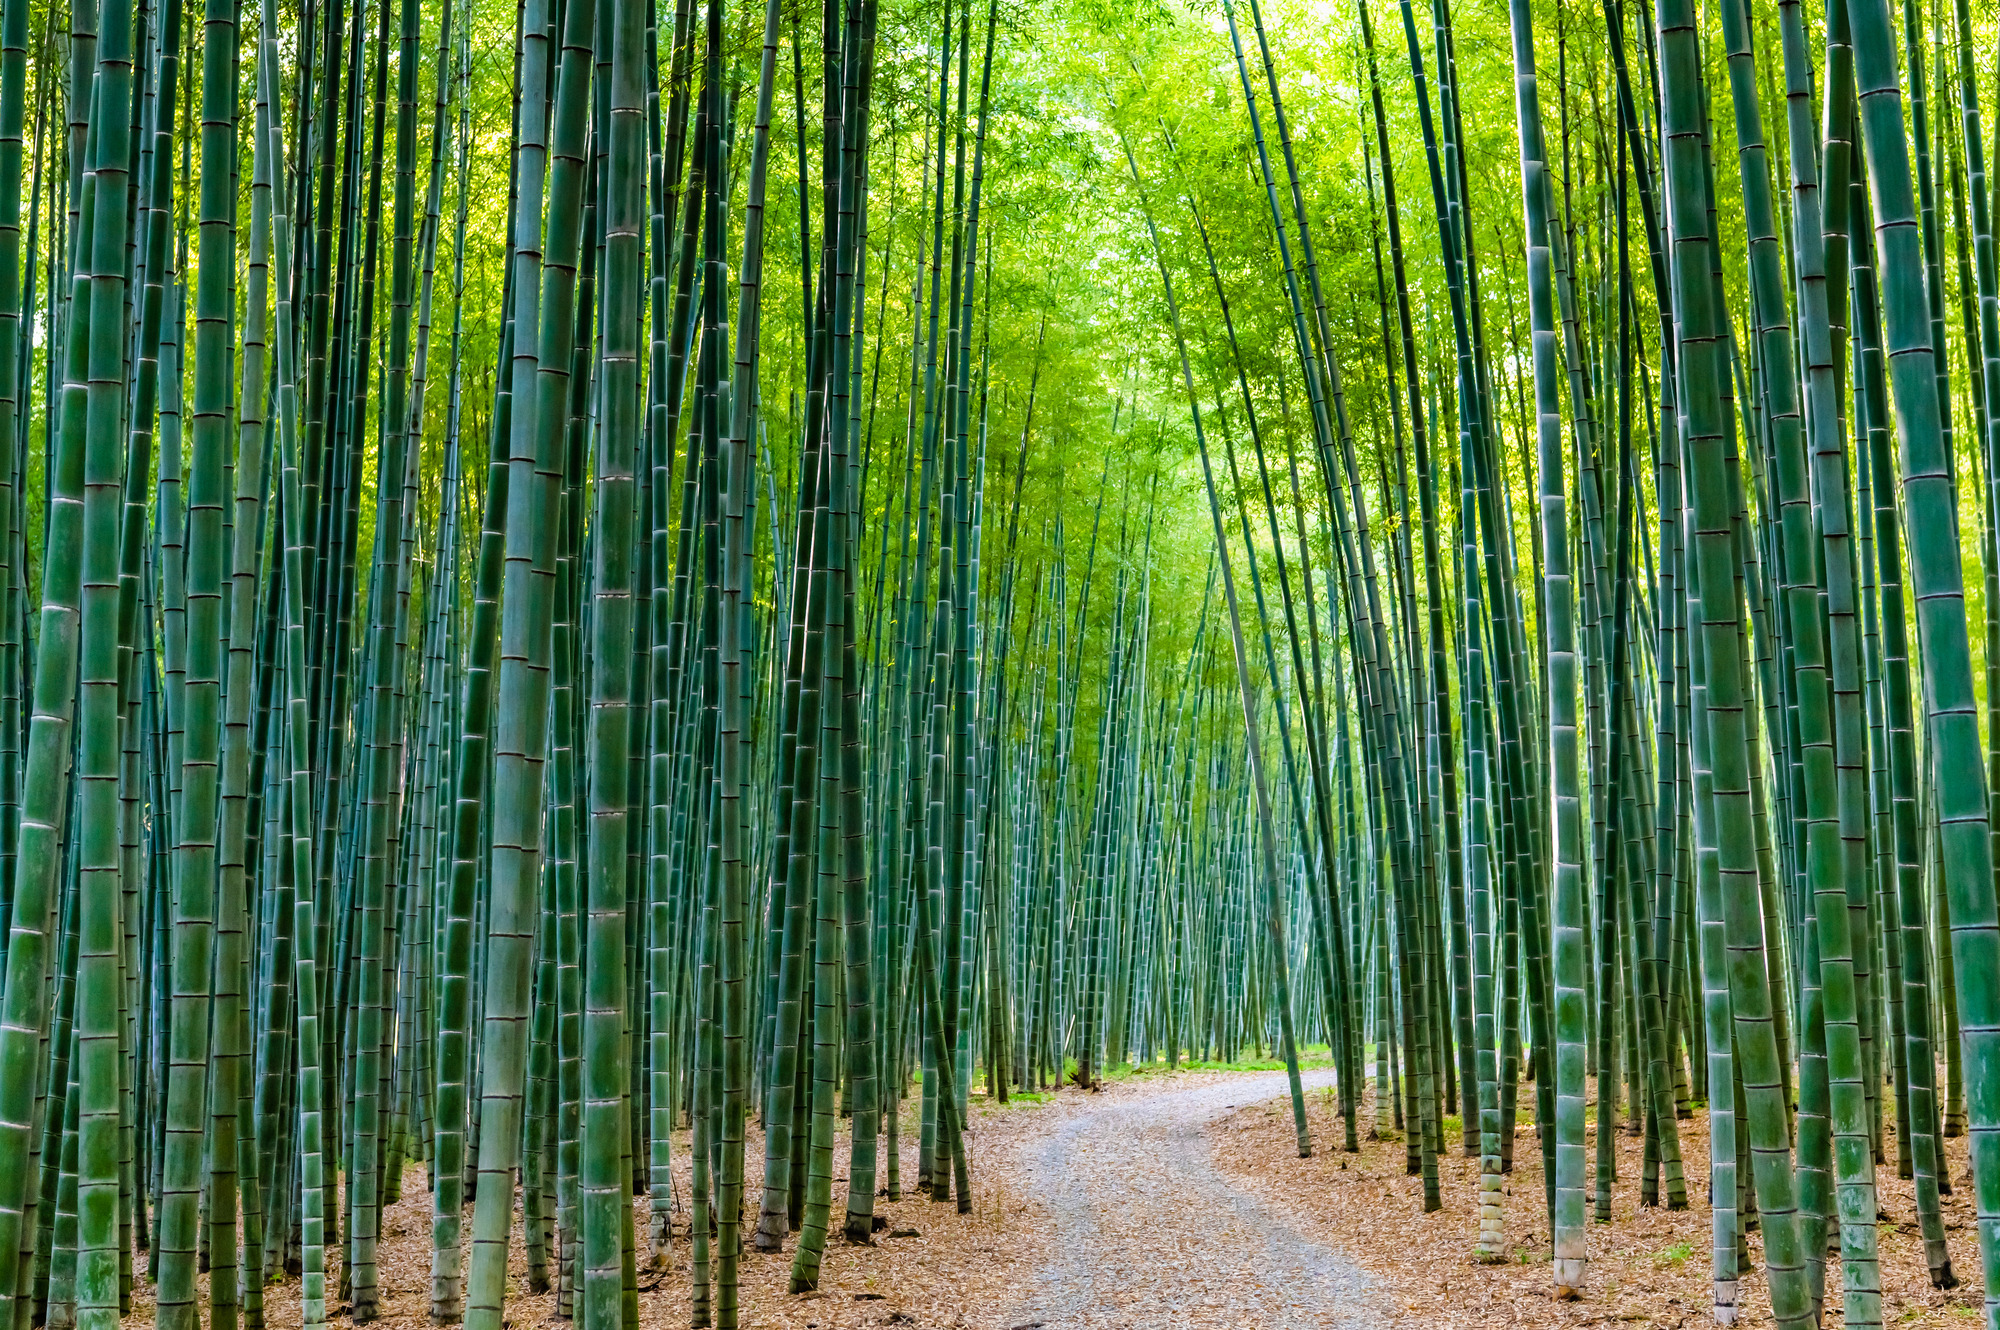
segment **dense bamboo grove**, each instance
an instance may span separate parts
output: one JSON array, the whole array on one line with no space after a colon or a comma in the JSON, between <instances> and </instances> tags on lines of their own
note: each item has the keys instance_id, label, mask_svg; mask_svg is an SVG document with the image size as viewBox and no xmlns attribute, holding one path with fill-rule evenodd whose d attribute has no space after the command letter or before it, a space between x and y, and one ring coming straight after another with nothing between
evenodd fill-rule
<instances>
[{"instance_id":1,"label":"dense bamboo grove","mask_svg":"<svg viewBox=\"0 0 2000 1330\"><path fill-rule=\"evenodd\" d=\"M1592 1297L1591 1238L1619 1186L1673 1209L1710 1196L1715 1319L1733 1323L1753 1253L1779 1324L1879 1325L1878 1170L1910 1176L1933 1283L1979 1277L2000 1322L2000 269L1984 153L1994 15L1970 4L1515 0L1493 13L1222 1L1219 8L692 0L363 0L0 0L0 1328L103 1328L150 1300L163 1330L254 1330L281 1296L312 1326L380 1316L383 1207L429 1187L433 1319L501 1330L511 1253L586 1326L636 1326L641 1270L677 1270L694 1326L738 1324L743 1250L790 1251L790 1291L815 1288L829 1241L871 1242L878 1196L970 1205L969 1105L1149 1064L1270 1054L1287 1064L1300 1155L1397 1130L1434 1209L1444 1151L1479 1159L1478 1259L1505 1260L1525 1211L1549 1226L1555 1297ZM1945 1138L1969 1135L1980 1272L1954 1271L1940 1214ZM1312 1047L1333 1066L1343 1139L1310 1140L1298 1065ZM1642 1175L1616 1177L1613 1124L1644 1134ZM1513 1186L1517 1145L1540 1151L1543 1188ZM1709 1117L1706 1181L1677 1124Z\"/></svg>"}]
</instances>

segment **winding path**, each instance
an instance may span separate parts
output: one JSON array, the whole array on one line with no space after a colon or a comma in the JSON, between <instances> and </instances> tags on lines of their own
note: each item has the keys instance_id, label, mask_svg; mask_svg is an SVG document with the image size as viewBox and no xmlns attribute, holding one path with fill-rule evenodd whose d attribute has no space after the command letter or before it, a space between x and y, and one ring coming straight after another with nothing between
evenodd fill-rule
<instances>
[{"instance_id":1,"label":"winding path","mask_svg":"<svg viewBox=\"0 0 2000 1330\"><path fill-rule=\"evenodd\" d=\"M1360 1330L1385 1324L1374 1296L1375 1280L1338 1251L1303 1237L1256 1198L1232 1188L1215 1169L1203 1127L1232 1108L1287 1094L1283 1072L1171 1091L1083 1112L1062 1124L1052 1137L1024 1144L1021 1150L1036 1192L1052 1209L1055 1253L1011 1323L1019 1330L1139 1330L1250 1326L1260 1330ZM1329 1082L1330 1073L1306 1074L1308 1087Z\"/></svg>"}]
</instances>

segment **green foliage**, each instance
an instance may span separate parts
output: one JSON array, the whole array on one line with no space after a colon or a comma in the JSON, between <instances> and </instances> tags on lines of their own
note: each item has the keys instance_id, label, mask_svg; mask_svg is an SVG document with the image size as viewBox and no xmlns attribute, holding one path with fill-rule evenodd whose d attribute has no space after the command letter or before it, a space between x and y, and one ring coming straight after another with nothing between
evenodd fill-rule
<instances>
[{"instance_id":1,"label":"green foliage","mask_svg":"<svg viewBox=\"0 0 2000 1330\"><path fill-rule=\"evenodd\" d=\"M1682 1239L1670 1244L1654 1253L1653 1259L1656 1265L1669 1269L1678 1269L1694 1253L1695 1245L1692 1240Z\"/></svg>"}]
</instances>

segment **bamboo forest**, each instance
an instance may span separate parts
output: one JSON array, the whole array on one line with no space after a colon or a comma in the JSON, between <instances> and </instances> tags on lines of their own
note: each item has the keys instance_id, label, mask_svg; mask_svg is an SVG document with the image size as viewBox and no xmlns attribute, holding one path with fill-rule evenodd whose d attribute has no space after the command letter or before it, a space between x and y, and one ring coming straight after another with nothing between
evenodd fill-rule
<instances>
[{"instance_id":1,"label":"bamboo forest","mask_svg":"<svg viewBox=\"0 0 2000 1330\"><path fill-rule=\"evenodd\" d=\"M1984 152L2000 102L1997 0L82 0L78 0L0 0L0 1330L315 1330L330 1325L934 1327L2000 1324L2000 206Z\"/></svg>"}]
</instances>

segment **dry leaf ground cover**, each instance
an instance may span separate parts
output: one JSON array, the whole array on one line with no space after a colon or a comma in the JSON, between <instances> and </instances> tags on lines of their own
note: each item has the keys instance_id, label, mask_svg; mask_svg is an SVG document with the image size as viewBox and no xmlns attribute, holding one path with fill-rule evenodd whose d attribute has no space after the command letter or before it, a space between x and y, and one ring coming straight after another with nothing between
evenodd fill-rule
<instances>
[{"instance_id":1,"label":"dry leaf ground cover","mask_svg":"<svg viewBox=\"0 0 2000 1330\"><path fill-rule=\"evenodd\" d=\"M1636 1206L1642 1142L1620 1130L1613 1225L1591 1227L1590 1297L1578 1304L1551 1303L1531 1092L1523 1095L1509 1218L1514 1261L1498 1267L1473 1262L1475 1161L1452 1153L1440 1160L1443 1210L1422 1214L1420 1179L1405 1175L1401 1139L1366 1140L1359 1155L1342 1154L1334 1101L1321 1089L1308 1095L1315 1156L1298 1159L1281 1076L1183 1072L1132 1076L1090 1093L1071 1087L1001 1105L975 1095L970 1136L974 1206L967 1216L911 1190L877 1208L901 1238L880 1234L872 1247L830 1240L818 1293L787 1295L790 1254L745 1254L742 1278L743 1325L771 1330L855 1330L884 1325L930 1330L1204 1327L1391 1324L1437 1330L1477 1327L1702 1326L1710 1322L1705 1114L1679 1123L1694 1185L1683 1213ZM1944 1200L1948 1244L1963 1286L1948 1293L1929 1288L1908 1183L1894 1179L1893 1157L1881 1173L1885 1321L1898 1327L1970 1327L1981 1299L1969 1185ZM400 1330L428 1327L429 1203L422 1167L408 1169L403 1198L385 1212L381 1250L382 1326ZM641 1274L641 1324L653 1330L687 1325L691 1252L685 1214L677 1214L670 1266ZM512 1330L558 1325L553 1294L527 1294L525 1258L516 1243L507 1318ZM276 1330L300 1325L295 1280L267 1288L268 1323ZM1763 1279L1754 1272L1742 1282L1743 1324L1769 1324ZM1219 1209L1275 1259L1204 1234ZM903 1177L915 1182L915 1105L905 1119ZM1175 1141L1171 1149L1115 1148L1123 1131ZM689 1190L686 1132L674 1139L678 1193ZM141 1284L128 1328L151 1324L151 1288ZM1965 1177L1965 1141L1946 1143L1952 1178ZM753 1184L762 1144L753 1127L747 1147ZM1103 1241L1136 1224L1139 1240ZM1373 1121L1372 1095L1364 1099L1363 1121ZM1839 1324L1837 1291L1826 1323Z\"/></svg>"},{"instance_id":2,"label":"dry leaf ground cover","mask_svg":"<svg viewBox=\"0 0 2000 1330\"><path fill-rule=\"evenodd\" d=\"M1382 1280L1399 1323L1428 1330L1468 1330L1473 1327L1710 1326L1710 1211L1706 1201L1708 1135L1705 1109L1678 1123L1689 1182L1689 1209L1640 1208L1641 1138L1617 1130L1618 1173L1611 1224L1590 1226L1588 1296L1579 1303L1550 1301L1549 1234L1543 1211L1541 1157L1533 1126L1533 1086L1523 1086L1507 1227L1515 1259L1502 1266L1475 1263L1477 1161L1458 1154L1458 1118L1447 1120L1449 1153L1439 1160L1442 1210L1423 1214L1421 1178L1406 1175L1403 1139L1363 1140L1360 1154L1344 1154L1334 1101L1323 1093L1309 1097L1315 1156L1297 1159L1289 1110L1283 1099L1240 1108L1211 1127L1215 1160L1235 1185L1283 1209L1301 1231L1345 1253ZM1942 1199L1948 1249L1961 1286L1948 1292L1931 1289L1916 1225L1912 1184L1895 1178L1893 1131L1889 1132L1889 1163L1878 1170L1881 1209L1889 1218L1878 1226L1884 1288L1884 1323L1900 1328L1974 1326L1982 1294L1964 1137L1945 1142L1955 1193ZM1770 1325L1767 1290L1759 1271L1740 1283L1741 1325ZM1827 1326L1839 1325L1838 1266L1830 1263ZM1374 1121L1373 1088L1364 1097L1362 1123ZM1752 1262L1762 1266L1761 1238L1751 1234ZM1586 1128L1594 1178L1596 1126Z\"/></svg>"},{"instance_id":3,"label":"dry leaf ground cover","mask_svg":"<svg viewBox=\"0 0 2000 1330\"><path fill-rule=\"evenodd\" d=\"M807 1296L786 1294L791 1254L745 1253L741 1283L744 1326L768 1330L859 1330L863 1327L904 1326L916 1330L1010 1330L1038 1323L1053 1330L1075 1321L1129 1326L1235 1327L1245 1320L1223 1312L1233 1301L1261 1296L1241 1268L1240 1254L1180 1240L1181 1199L1168 1195L1152 1213L1156 1231L1134 1251L1118 1252L1093 1243L1058 1254L1058 1225L1046 1182L1050 1144L1081 1119L1163 1104L1205 1087L1246 1082L1245 1104L1274 1088L1270 1074L1185 1071L1109 1080L1098 1093L1074 1088L1015 1097L1005 1106L975 1094L969 1138L974 1204L967 1216L909 1189L898 1202L878 1197L877 1210L895 1230L916 1229L917 1237L878 1235L874 1246L852 1246L834 1236L828 1243L820 1290ZM385 1211L380 1249L381 1325L386 1330L429 1327L430 1201L421 1165L405 1171L403 1198ZM1148 1261L1169 1247L1191 1263L1187 1285L1197 1293L1171 1320L1155 1321L1123 1302L1109 1281L1088 1291L1083 1318L1040 1310L1062 1299L1077 1262ZM664 1271L641 1271L640 1318L647 1330L687 1325L691 1252L685 1213L675 1216L673 1262ZM527 1293L526 1261L516 1237L506 1322L514 1330L560 1325L553 1295ZM266 1288L267 1324L275 1330L293 1330L301 1324L295 1279ZM1112 1179L1093 1171L1092 1150L1060 1155L1061 1168L1108 1203L1120 1204ZM916 1179L915 1101L904 1117L902 1173L907 1185ZM139 1330L152 1324L152 1288L141 1281L125 1330ZM689 1185L687 1132L674 1137L677 1189L685 1199ZM761 1153L761 1139L753 1124L745 1148L754 1185ZM344 1303L334 1301L334 1325L350 1324ZM636 1206L638 1232L646 1232L647 1203ZM834 1151L837 1165L848 1155L844 1132ZM1367 1324L1377 1323L1376 1298L1369 1297ZM835 1184L836 1205L844 1196L844 1180Z\"/></svg>"},{"instance_id":4,"label":"dry leaf ground cover","mask_svg":"<svg viewBox=\"0 0 2000 1330\"><path fill-rule=\"evenodd\" d=\"M915 1230L916 1237L877 1233L873 1247L849 1244L836 1233L828 1239L819 1291L801 1296L786 1293L794 1238L779 1255L745 1251L741 1277L742 1325L748 1330L858 1330L862 1327L900 1326L915 1330L1008 1330L1008 1314L1045 1252L1031 1199L1019 1193L1012 1141L1036 1131L1040 1107L1027 1100L1017 1108L989 1107L974 1097L974 1131L969 1134L974 1205L969 1215L914 1190L917 1168L915 1103L904 1117L900 1201L878 1196L876 1209L893 1230ZM432 1206L422 1165L405 1170L402 1199L385 1210L378 1256L382 1330L428 1328ZM665 1270L640 1272L640 1321L651 1330L689 1325L691 1250L687 1213L674 1215L672 1262ZM505 1323L513 1330L560 1325L553 1293L529 1294L517 1208ZM274 1330L293 1330L301 1324L297 1280L289 1279L266 1288L267 1324ZM761 1178L762 1136L752 1123L746 1145L749 1217L754 1222ZM680 1130L672 1141L677 1193L685 1206L690 1186L689 1133ZM151 1285L140 1283L124 1330L140 1330L153 1324ZM846 1132L836 1141L835 1223L845 1199ZM334 1297L337 1275L329 1272L330 1324L351 1325L345 1302ZM649 1206L642 1198L634 1209L643 1252ZM468 1251L472 1211L466 1208Z\"/></svg>"}]
</instances>

